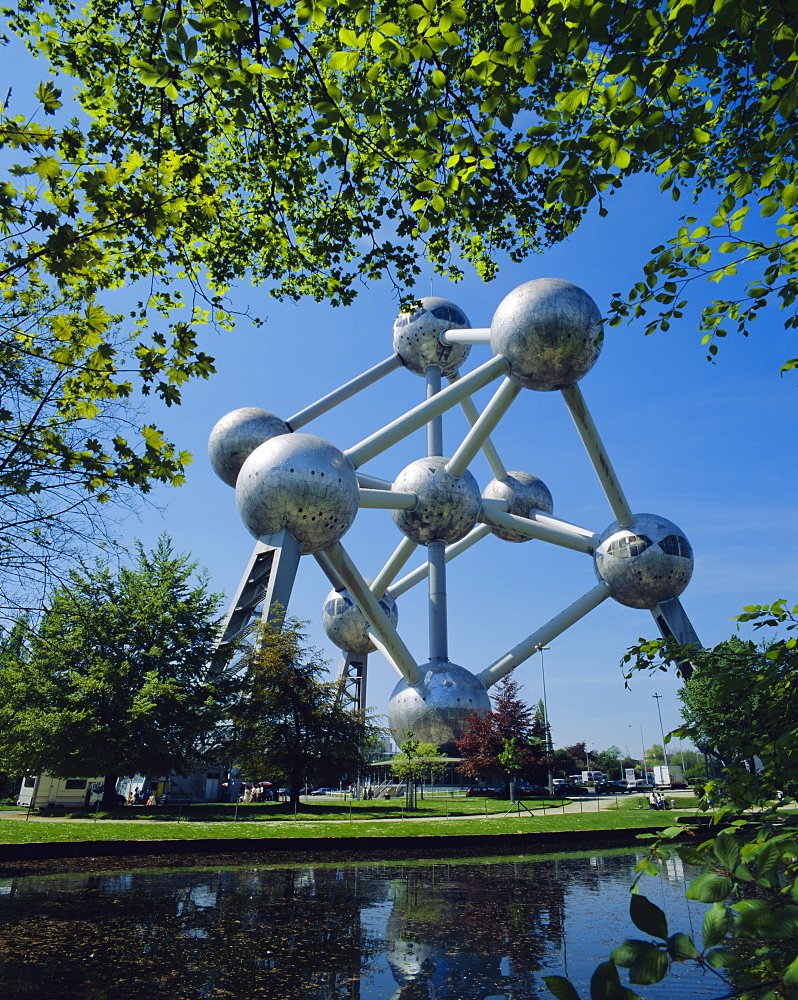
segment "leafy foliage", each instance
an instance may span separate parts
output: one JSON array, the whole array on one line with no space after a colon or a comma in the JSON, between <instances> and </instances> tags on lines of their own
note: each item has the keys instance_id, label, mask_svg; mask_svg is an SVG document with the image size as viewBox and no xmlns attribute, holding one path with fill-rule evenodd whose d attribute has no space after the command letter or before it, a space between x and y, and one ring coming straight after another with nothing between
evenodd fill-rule
<instances>
[{"instance_id":1,"label":"leafy foliage","mask_svg":"<svg viewBox=\"0 0 798 1000\"><path fill-rule=\"evenodd\" d=\"M419 243L438 270L458 278L464 260L489 279L501 252L516 260L568 235L592 204L606 214L609 195L635 174L654 174L671 197L691 196L698 208L655 249L634 289L613 301L614 321L656 310L646 329L666 328L685 310L685 285L696 276L714 281L740 274L730 293L705 308L701 327L711 357L728 331L747 332L765 305L773 302L786 311L785 325L795 326L797 165L796 19L789 6L756 0L670 0L640 9L616 0L540 4L530 0L429 0L405 5L361 0L296 0L292 2L196 0L142 4L96 0L81 10L67 0L24 0L5 12L10 27L58 73L78 79L81 117L60 129L32 125L21 115L6 120L6 142L28 154L15 173L34 180L33 188L8 188L5 213L26 235L9 255L8 270L18 275L31 264L61 285L88 281L95 270L113 283L127 267L160 283L174 269L217 309L230 282L247 274L271 284L277 294L350 300L358 280L388 274L405 288L416 273ZM37 91L45 113L56 112L62 95L47 81Z\"/></svg>"},{"instance_id":2,"label":"leafy foliage","mask_svg":"<svg viewBox=\"0 0 798 1000\"><path fill-rule=\"evenodd\" d=\"M469 779L480 779L499 774L508 778L516 774L536 780L544 780L548 761L544 740L534 732L534 711L519 698L520 687L509 673L501 680L492 695L495 706L494 710L483 715L471 714L468 728L461 738L455 742L463 760L457 769ZM512 753L507 754L508 745L512 745Z\"/></svg>"},{"instance_id":3,"label":"leafy foliage","mask_svg":"<svg viewBox=\"0 0 798 1000\"><path fill-rule=\"evenodd\" d=\"M114 571L99 562L72 570L68 583L55 590L40 624L31 631L21 621L10 635L0 656L0 768L17 773L49 772L58 777L187 772L208 748L208 736L221 716L231 689L223 673L212 682L206 679L206 667L216 640L220 595L209 593L206 578L192 579L197 564L173 553L168 539L164 535L150 554L138 544L134 565ZM106 780L106 787L112 790L116 781Z\"/></svg>"},{"instance_id":4,"label":"leafy foliage","mask_svg":"<svg viewBox=\"0 0 798 1000\"><path fill-rule=\"evenodd\" d=\"M291 801L298 804L303 785L336 781L343 775L356 776L362 763L363 746L371 729L361 713L346 711L338 704L336 683L321 681L326 665L317 650L303 647L306 636L298 619L287 617L257 627L254 641L244 653L239 665L245 670L242 688L231 715L232 727L227 752L233 762L249 777L284 782L290 789Z\"/></svg>"},{"instance_id":5,"label":"leafy foliage","mask_svg":"<svg viewBox=\"0 0 798 1000\"><path fill-rule=\"evenodd\" d=\"M746 727L733 715L728 727L718 730L730 749L722 776L709 782L702 803L703 810L712 810L711 827L670 827L655 838L649 855L638 864L630 911L633 923L653 940L627 940L611 952L612 965L628 969L631 984L659 983L674 962L692 961L717 976L726 995L749 1000L798 999L798 814L783 808L781 789L791 798L798 796L798 716L793 699L798 667L794 632L798 627L798 609L781 600L770 605L746 607L737 620L752 623L754 628L778 631L759 647L734 638L710 650L695 650L662 640L641 644L626 654L634 669L656 669L666 664L677 666L689 656L701 687L694 706L698 728L679 731L680 735L695 736L697 729L720 719L722 707L739 696L756 705L755 725ZM687 898L706 904L699 942L684 932L670 933L664 912L639 893L639 880L645 875L656 875L674 854L686 863L703 869L687 888ZM636 996L613 980L608 990L597 995L615 998ZM548 985L552 995L574 997L559 982ZM762 767L751 771L746 760L756 752ZM709 682L700 680L714 668L719 674Z\"/></svg>"}]
</instances>

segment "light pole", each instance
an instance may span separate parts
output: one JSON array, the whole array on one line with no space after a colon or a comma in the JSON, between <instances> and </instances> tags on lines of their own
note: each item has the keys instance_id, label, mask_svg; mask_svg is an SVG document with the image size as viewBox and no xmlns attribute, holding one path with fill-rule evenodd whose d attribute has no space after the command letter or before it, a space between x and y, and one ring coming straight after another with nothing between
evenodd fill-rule
<instances>
[{"instance_id":1,"label":"light pole","mask_svg":"<svg viewBox=\"0 0 798 1000\"><path fill-rule=\"evenodd\" d=\"M546 747L547 754L550 758L552 751L552 745L547 704L545 680L544 659L543 654L544 650L549 650L551 647L540 645L536 647L540 654L544 716L544 720ZM550 769L548 775L548 782L549 792L552 793L552 777Z\"/></svg>"},{"instance_id":2,"label":"light pole","mask_svg":"<svg viewBox=\"0 0 798 1000\"><path fill-rule=\"evenodd\" d=\"M647 777L646 764L646 758L645 743L643 735L642 725L638 726L640 733L642 754L643 753L641 764L642 764L643 778L645 781ZM633 728L633 724L629 724L629 728Z\"/></svg>"},{"instance_id":3,"label":"light pole","mask_svg":"<svg viewBox=\"0 0 798 1000\"><path fill-rule=\"evenodd\" d=\"M666 769L668 765L668 761L665 745L665 736L662 722L660 706L659 700L664 696L656 693L653 696L656 700L662 739L663 755L663 761Z\"/></svg>"}]
</instances>

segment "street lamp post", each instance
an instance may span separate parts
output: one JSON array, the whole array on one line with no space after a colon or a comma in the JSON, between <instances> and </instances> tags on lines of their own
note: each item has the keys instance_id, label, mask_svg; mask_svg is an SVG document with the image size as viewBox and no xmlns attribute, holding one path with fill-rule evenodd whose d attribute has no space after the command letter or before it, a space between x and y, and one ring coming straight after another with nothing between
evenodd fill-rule
<instances>
[{"instance_id":1,"label":"street lamp post","mask_svg":"<svg viewBox=\"0 0 798 1000\"><path fill-rule=\"evenodd\" d=\"M552 743L549 722L546 693L544 661L543 652L550 649L548 646L538 645L536 648L540 654L543 702L546 746L547 755L550 757L552 750ZM550 769L548 775L548 782L549 792L552 793L552 777Z\"/></svg>"},{"instance_id":2,"label":"street lamp post","mask_svg":"<svg viewBox=\"0 0 798 1000\"><path fill-rule=\"evenodd\" d=\"M666 769L668 765L668 762L665 744L665 737L660 708L660 700L663 696L656 693L653 696L656 700L662 739L663 755L663 761Z\"/></svg>"},{"instance_id":3,"label":"street lamp post","mask_svg":"<svg viewBox=\"0 0 798 1000\"><path fill-rule=\"evenodd\" d=\"M643 779L646 780L647 778L646 763L646 758L645 743L643 735L642 725L638 726L640 733L642 754L643 754L641 762L643 773ZM633 728L633 724L629 724L629 728Z\"/></svg>"}]
</instances>

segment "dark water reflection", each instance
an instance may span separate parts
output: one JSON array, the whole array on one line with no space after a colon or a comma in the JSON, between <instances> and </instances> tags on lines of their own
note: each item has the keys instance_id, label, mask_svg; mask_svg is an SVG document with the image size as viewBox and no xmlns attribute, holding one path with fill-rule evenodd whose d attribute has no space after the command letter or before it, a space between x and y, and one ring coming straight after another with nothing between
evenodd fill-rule
<instances>
[{"instance_id":1,"label":"dark water reflection","mask_svg":"<svg viewBox=\"0 0 798 1000\"><path fill-rule=\"evenodd\" d=\"M628 890L638 855L627 853L588 857L389 865L368 864L90 875L0 880L0 996L7 1000L37 996L91 1000L160 1000L212 998L307 998L311 1000L515 1000L549 996L541 976L565 971L584 992L591 970L623 936L639 936L628 919ZM673 931L700 927L704 906L688 912L682 884L691 876L676 860L661 878L645 880L644 893L668 911ZM680 977L642 992L645 997L707 998L721 994L718 984L682 970Z\"/></svg>"}]
</instances>

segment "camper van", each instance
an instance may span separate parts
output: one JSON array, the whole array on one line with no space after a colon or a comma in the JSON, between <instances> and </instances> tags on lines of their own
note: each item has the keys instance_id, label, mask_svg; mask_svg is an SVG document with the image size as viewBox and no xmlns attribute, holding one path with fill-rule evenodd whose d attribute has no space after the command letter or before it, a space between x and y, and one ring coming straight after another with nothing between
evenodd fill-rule
<instances>
[{"instance_id":1,"label":"camper van","mask_svg":"<svg viewBox=\"0 0 798 1000\"><path fill-rule=\"evenodd\" d=\"M77 809L88 804L93 804L102 798L103 777L61 779L45 774L37 776L26 776L22 782L17 801L18 806L41 808L49 806L60 806Z\"/></svg>"}]
</instances>

